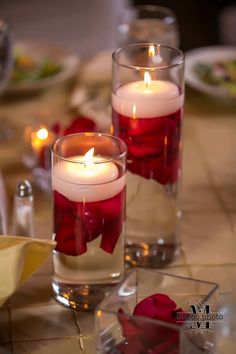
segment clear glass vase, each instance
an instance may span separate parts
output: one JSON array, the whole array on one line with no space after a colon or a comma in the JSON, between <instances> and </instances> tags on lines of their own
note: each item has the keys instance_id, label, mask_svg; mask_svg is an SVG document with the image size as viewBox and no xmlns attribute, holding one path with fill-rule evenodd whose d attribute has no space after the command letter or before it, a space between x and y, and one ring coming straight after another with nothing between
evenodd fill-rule
<instances>
[{"instance_id":1,"label":"clear glass vase","mask_svg":"<svg viewBox=\"0 0 236 354\"><path fill-rule=\"evenodd\" d=\"M110 135L95 133L70 134L53 143L52 184L54 208L54 215L53 238L58 242L53 254L54 271L53 276L53 289L56 300L69 307L85 310L93 309L101 301L108 290L122 279L124 271L124 246L126 163L126 147L122 140Z\"/></svg>"},{"instance_id":2,"label":"clear glass vase","mask_svg":"<svg viewBox=\"0 0 236 354\"><path fill-rule=\"evenodd\" d=\"M179 244L179 236L178 238L180 212L178 202L178 197L181 168L181 140L184 97L184 54L178 49L151 43L140 43L126 46L116 50L113 54L113 78L112 111L114 134L122 139L128 146L127 165L127 235L126 260L129 265L153 268L161 267L172 261L178 250Z\"/></svg>"}]
</instances>

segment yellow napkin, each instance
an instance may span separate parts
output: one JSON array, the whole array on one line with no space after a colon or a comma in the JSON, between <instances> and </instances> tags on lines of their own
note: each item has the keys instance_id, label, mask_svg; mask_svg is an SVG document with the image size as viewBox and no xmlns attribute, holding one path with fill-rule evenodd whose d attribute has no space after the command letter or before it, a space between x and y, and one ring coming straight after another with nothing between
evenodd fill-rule
<instances>
[{"instance_id":1,"label":"yellow napkin","mask_svg":"<svg viewBox=\"0 0 236 354\"><path fill-rule=\"evenodd\" d=\"M4 236L0 235L0 307L5 302L7 298L15 292L45 261L53 249L56 243L50 240L44 240L14 236Z\"/></svg>"}]
</instances>

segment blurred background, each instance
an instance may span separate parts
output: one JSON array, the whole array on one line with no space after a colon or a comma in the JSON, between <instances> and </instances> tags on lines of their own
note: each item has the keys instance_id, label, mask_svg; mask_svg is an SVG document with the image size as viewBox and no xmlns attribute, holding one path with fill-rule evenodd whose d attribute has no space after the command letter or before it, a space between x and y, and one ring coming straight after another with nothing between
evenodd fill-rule
<instances>
[{"instance_id":1,"label":"blurred background","mask_svg":"<svg viewBox=\"0 0 236 354\"><path fill-rule=\"evenodd\" d=\"M175 13L178 20L181 41L180 45L181 49L186 50L196 47L212 45L221 43L226 44L236 44L236 3L232 0L190 0L186 1L166 0L151 0L147 1L141 0L88 0L84 1L80 0L50 0L46 1L30 0L18 1L20 0L0 0L0 9L1 17L9 20L11 25L16 39L22 39L26 40L33 39L37 40L41 39L62 44L82 55L88 55L100 50L116 47L116 30L118 19L128 5L135 5L152 4L159 5L171 8Z\"/></svg>"}]
</instances>

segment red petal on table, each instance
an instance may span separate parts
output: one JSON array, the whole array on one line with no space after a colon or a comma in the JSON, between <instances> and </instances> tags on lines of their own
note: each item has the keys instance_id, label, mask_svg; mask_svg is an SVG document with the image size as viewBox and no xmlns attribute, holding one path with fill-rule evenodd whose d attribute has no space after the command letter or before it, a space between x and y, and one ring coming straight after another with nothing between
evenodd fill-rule
<instances>
[{"instance_id":1,"label":"red petal on table","mask_svg":"<svg viewBox=\"0 0 236 354\"><path fill-rule=\"evenodd\" d=\"M61 129L61 124L59 122L55 122L51 128L51 129L55 134L56 135L60 135Z\"/></svg>"},{"instance_id":2,"label":"red petal on table","mask_svg":"<svg viewBox=\"0 0 236 354\"><path fill-rule=\"evenodd\" d=\"M79 117L75 119L74 119L70 125L70 126L65 129L63 134L64 136L70 134L78 133L83 132L88 132L95 131L96 127L95 122L88 118Z\"/></svg>"}]
</instances>

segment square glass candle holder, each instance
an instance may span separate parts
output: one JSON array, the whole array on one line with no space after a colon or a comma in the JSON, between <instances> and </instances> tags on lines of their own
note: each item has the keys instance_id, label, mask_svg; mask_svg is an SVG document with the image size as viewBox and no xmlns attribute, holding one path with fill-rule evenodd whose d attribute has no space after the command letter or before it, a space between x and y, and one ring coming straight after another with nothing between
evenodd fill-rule
<instances>
[{"instance_id":1,"label":"square glass candle holder","mask_svg":"<svg viewBox=\"0 0 236 354\"><path fill-rule=\"evenodd\" d=\"M110 135L97 133L83 133L69 135L57 140L52 146L52 181L54 212L53 239L57 242L53 255L53 289L56 300L65 305L76 309L91 310L101 301L108 290L123 278L124 270L124 239L125 205L126 165L126 147L123 141Z\"/></svg>"},{"instance_id":2,"label":"square glass candle holder","mask_svg":"<svg viewBox=\"0 0 236 354\"><path fill-rule=\"evenodd\" d=\"M139 268L131 271L126 277L98 307L96 313L96 333L97 353L102 354L165 354L169 353L184 354L214 353L215 347L215 336L216 318L218 303L218 285L213 283L161 273L161 272ZM163 294L167 296L176 303L176 312L178 317L176 322L168 322L158 319L141 316L133 315L133 312L139 302L154 294ZM150 307L148 311L154 311L156 310ZM163 307L158 310L162 314Z\"/></svg>"},{"instance_id":3,"label":"square glass candle holder","mask_svg":"<svg viewBox=\"0 0 236 354\"><path fill-rule=\"evenodd\" d=\"M184 97L184 54L178 49L153 43L138 43L119 48L113 54L113 72L112 113L114 134L122 139L126 144L128 149L127 160L127 218L126 227L127 231L126 258L128 265L137 267L160 268L173 260L179 249L179 218L181 214L179 208L178 201L181 166L181 139Z\"/></svg>"}]
</instances>

